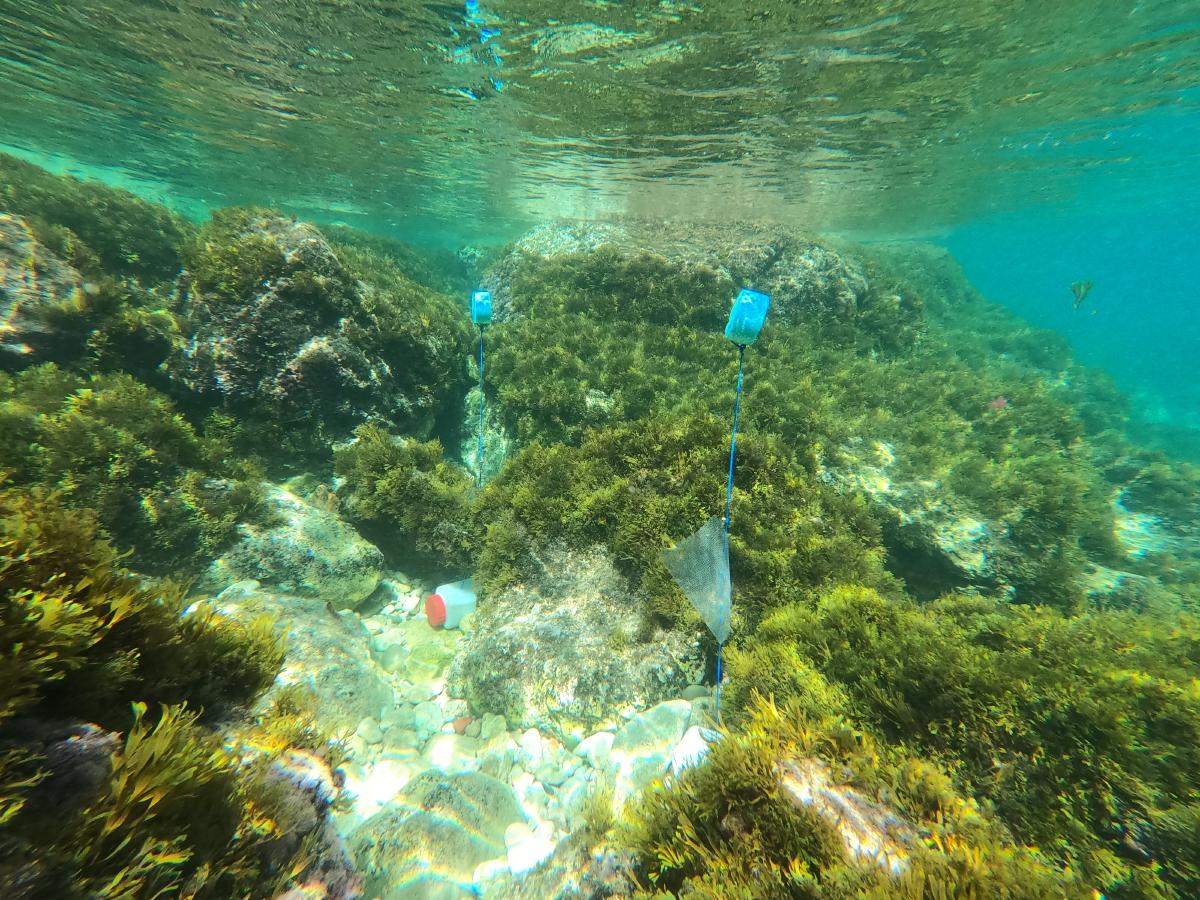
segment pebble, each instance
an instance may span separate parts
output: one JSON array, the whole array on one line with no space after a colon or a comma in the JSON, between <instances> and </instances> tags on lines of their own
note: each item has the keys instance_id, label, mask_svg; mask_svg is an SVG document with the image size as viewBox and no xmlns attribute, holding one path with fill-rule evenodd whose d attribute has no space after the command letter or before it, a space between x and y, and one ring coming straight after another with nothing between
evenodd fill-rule
<instances>
[{"instance_id":1,"label":"pebble","mask_svg":"<svg viewBox=\"0 0 1200 900\"><path fill-rule=\"evenodd\" d=\"M480 761L477 757L478 743L475 739L455 734L441 734L433 737L423 750L422 757L427 765L446 773L473 771L480 769Z\"/></svg>"},{"instance_id":2,"label":"pebble","mask_svg":"<svg viewBox=\"0 0 1200 900\"><path fill-rule=\"evenodd\" d=\"M398 644L390 644L376 655L377 662L385 671L391 674L395 674L405 669L410 650L406 646Z\"/></svg>"},{"instance_id":3,"label":"pebble","mask_svg":"<svg viewBox=\"0 0 1200 900\"><path fill-rule=\"evenodd\" d=\"M417 704L414 710L414 729L420 734L431 735L439 730L444 721L444 713L442 707L429 700Z\"/></svg>"},{"instance_id":4,"label":"pebble","mask_svg":"<svg viewBox=\"0 0 1200 900\"><path fill-rule=\"evenodd\" d=\"M589 763L593 768L602 769L607 767L615 735L611 732L598 732L581 741L575 748L575 753Z\"/></svg>"},{"instance_id":5,"label":"pebble","mask_svg":"<svg viewBox=\"0 0 1200 900\"><path fill-rule=\"evenodd\" d=\"M507 731L507 723L505 717L501 715L488 713L483 716L480 726L480 739L486 742L498 735L503 734Z\"/></svg>"},{"instance_id":6,"label":"pebble","mask_svg":"<svg viewBox=\"0 0 1200 900\"><path fill-rule=\"evenodd\" d=\"M524 755L524 763L527 769L534 769L541 763L543 754L543 740L539 731L535 728L529 728L520 736L519 745Z\"/></svg>"},{"instance_id":7,"label":"pebble","mask_svg":"<svg viewBox=\"0 0 1200 900\"><path fill-rule=\"evenodd\" d=\"M685 733L673 751L671 759L671 769L674 774L678 774L685 769L697 765L707 753L709 746L700 727L692 726Z\"/></svg>"},{"instance_id":8,"label":"pebble","mask_svg":"<svg viewBox=\"0 0 1200 900\"><path fill-rule=\"evenodd\" d=\"M414 707L410 704L402 702L384 710L381 723L386 730L397 729L410 729L414 726L415 720Z\"/></svg>"},{"instance_id":9,"label":"pebble","mask_svg":"<svg viewBox=\"0 0 1200 900\"><path fill-rule=\"evenodd\" d=\"M384 735L379 722L374 718L369 716L363 718L360 722L355 733L359 737L368 745L377 745L383 742Z\"/></svg>"},{"instance_id":10,"label":"pebble","mask_svg":"<svg viewBox=\"0 0 1200 900\"><path fill-rule=\"evenodd\" d=\"M522 823L514 823L505 831L505 842L509 867L515 876L530 871L550 856L554 851L555 843L552 839L552 831L548 828L540 828L535 832Z\"/></svg>"}]
</instances>

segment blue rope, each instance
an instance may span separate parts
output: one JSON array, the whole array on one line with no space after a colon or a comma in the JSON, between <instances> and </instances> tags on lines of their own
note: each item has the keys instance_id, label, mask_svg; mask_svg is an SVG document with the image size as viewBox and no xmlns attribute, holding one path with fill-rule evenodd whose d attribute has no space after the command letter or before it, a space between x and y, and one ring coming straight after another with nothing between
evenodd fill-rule
<instances>
[{"instance_id":1,"label":"blue rope","mask_svg":"<svg viewBox=\"0 0 1200 900\"><path fill-rule=\"evenodd\" d=\"M730 529L732 496L736 450L736 440L740 411L740 401L742 393L743 380L744 360L746 345L739 344L739 360L737 384L734 409L727 483L727 493L724 518L724 530L727 537Z\"/></svg>"},{"instance_id":2,"label":"blue rope","mask_svg":"<svg viewBox=\"0 0 1200 900\"><path fill-rule=\"evenodd\" d=\"M736 441L740 412L740 403L743 385L744 361L746 345L738 344L739 352L738 372L732 428L727 484L727 495L723 522L726 547L728 549L728 539L731 522L731 509L736 450ZM717 725L720 726L720 701L723 670L723 643L718 645L715 702L715 716Z\"/></svg>"},{"instance_id":3,"label":"blue rope","mask_svg":"<svg viewBox=\"0 0 1200 900\"><path fill-rule=\"evenodd\" d=\"M481 483L484 460L484 331L485 325L479 325L480 338L479 359L479 420L477 466L476 483L478 487Z\"/></svg>"},{"instance_id":4,"label":"blue rope","mask_svg":"<svg viewBox=\"0 0 1200 900\"><path fill-rule=\"evenodd\" d=\"M716 681L715 704L715 717L717 726L720 727L720 710L721 688L723 668L723 645L718 645Z\"/></svg>"}]
</instances>

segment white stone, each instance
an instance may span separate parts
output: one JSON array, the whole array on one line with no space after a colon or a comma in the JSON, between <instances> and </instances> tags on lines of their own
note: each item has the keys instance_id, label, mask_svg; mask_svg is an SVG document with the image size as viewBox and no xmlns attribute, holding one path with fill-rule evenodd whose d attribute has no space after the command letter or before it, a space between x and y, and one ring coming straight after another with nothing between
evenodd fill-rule
<instances>
[{"instance_id":1,"label":"white stone","mask_svg":"<svg viewBox=\"0 0 1200 900\"><path fill-rule=\"evenodd\" d=\"M451 773L475 771L480 768L480 761L477 756L478 743L475 739L455 734L440 734L430 739L422 754L423 760L431 767L436 768L445 773Z\"/></svg>"},{"instance_id":2,"label":"white stone","mask_svg":"<svg viewBox=\"0 0 1200 900\"><path fill-rule=\"evenodd\" d=\"M409 650L406 646L398 644L390 644L382 651L373 655L382 669L391 674L395 674L404 670L409 656Z\"/></svg>"},{"instance_id":3,"label":"white stone","mask_svg":"<svg viewBox=\"0 0 1200 900\"><path fill-rule=\"evenodd\" d=\"M414 710L414 729L419 735L430 736L439 730L444 721L444 714L441 706L431 701L427 700L418 704Z\"/></svg>"},{"instance_id":4,"label":"white stone","mask_svg":"<svg viewBox=\"0 0 1200 900\"><path fill-rule=\"evenodd\" d=\"M486 742L490 740L494 737L507 731L507 723L503 715L487 713L482 718L480 734L480 739Z\"/></svg>"},{"instance_id":5,"label":"white stone","mask_svg":"<svg viewBox=\"0 0 1200 900\"><path fill-rule=\"evenodd\" d=\"M612 732L603 731L592 735L579 742L575 749L575 754L587 761L591 766L597 769L604 769L608 767L611 751L615 736Z\"/></svg>"},{"instance_id":6,"label":"white stone","mask_svg":"<svg viewBox=\"0 0 1200 900\"><path fill-rule=\"evenodd\" d=\"M379 723L374 717L363 717L356 730L356 735L369 745L376 745L382 743L384 736Z\"/></svg>"},{"instance_id":7,"label":"white stone","mask_svg":"<svg viewBox=\"0 0 1200 900\"><path fill-rule=\"evenodd\" d=\"M523 822L514 822L505 828L504 839L506 848L510 849L533 838L534 834L529 825Z\"/></svg>"},{"instance_id":8,"label":"white stone","mask_svg":"<svg viewBox=\"0 0 1200 900\"><path fill-rule=\"evenodd\" d=\"M415 720L414 707L407 702L399 702L384 709L381 719L381 725L387 731L395 728L408 729L414 726Z\"/></svg>"},{"instance_id":9,"label":"white stone","mask_svg":"<svg viewBox=\"0 0 1200 900\"><path fill-rule=\"evenodd\" d=\"M563 813L565 822L570 826L579 814L591 790L591 786L582 772L564 782L556 793L556 799ZM568 827L568 832L575 829Z\"/></svg>"},{"instance_id":10,"label":"white stone","mask_svg":"<svg viewBox=\"0 0 1200 900\"><path fill-rule=\"evenodd\" d=\"M385 746L390 750L414 750L422 744L423 740L416 732L409 728L394 728L385 733Z\"/></svg>"},{"instance_id":11,"label":"white stone","mask_svg":"<svg viewBox=\"0 0 1200 900\"><path fill-rule=\"evenodd\" d=\"M505 842L508 849L507 857L509 867L514 875L520 875L530 871L552 855L555 848L552 829L542 827L533 832L526 826L520 823L509 826L505 833Z\"/></svg>"},{"instance_id":12,"label":"white stone","mask_svg":"<svg viewBox=\"0 0 1200 900\"><path fill-rule=\"evenodd\" d=\"M473 885L480 886L499 877L508 875L510 871L507 858L488 860L479 864L475 869L472 876Z\"/></svg>"},{"instance_id":13,"label":"white stone","mask_svg":"<svg viewBox=\"0 0 1200 900\"><path fill-rule=\"evenodd\" d=\"M355 815L364 821L392 800L416 773L420 771L420 767L390 758L384 758L372 766L352 771L346 769L346 789L353 798L353 810Z\"/></svg>"},{"instance_id":14,"label":"white stone","mask_svg":"<svg viewBox=\"0 0 1200 900\"><path fill-rule=\"evenodd\" d=\"M658 748L665 744L673 745L680 740L687 727L691 712L691 703L683 700L673 700L658 704L633 718L617 732L613 744L613 752L635 752L640 748Z\"/></svg>"},{"instance_id":15,"label":"white stone","mask_svg":"<svg viewBox=\"0 0 1200 900\"><path fill-rule=\"evenodd\" d=\"M520 736L519 745L524 755L523 762L527 769L531 770L537 767L541 762L544 750L542 736L536 728L529 728Z\"/></svg>"},{"instance_id":16,"label":"white stone","mask_svg":"<svg viewBox=\"0 0 1200 900\"><path fill-rule=\"evenodd\" d=\"M483 745L478 754L481 761L481 770L490 775L502 781L509 781L515 761L520 753L519 747L507 734L502 732L499 736L494 737Z\"/></svg>"},{"instance_id":17,"label":"white stone","mask_svg":"<svg viewBox=\"0 0 1200 900\"><path fill-rule=\"evenodd\" d=\"M671 770L673 774L677 775L685 769L698 764L708 752L709 745L700 727L692 726L686 732L674 749L671 756Z\"/></svg>"}]
</instances>

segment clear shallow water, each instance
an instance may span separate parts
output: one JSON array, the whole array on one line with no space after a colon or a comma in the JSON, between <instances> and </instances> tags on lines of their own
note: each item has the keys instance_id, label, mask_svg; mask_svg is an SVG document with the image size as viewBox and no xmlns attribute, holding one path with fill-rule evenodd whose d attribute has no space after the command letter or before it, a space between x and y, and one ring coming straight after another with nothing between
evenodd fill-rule
<instances>
[{"instance_id":1,"label":"clear shallow water","mask_svg":"<svg viewBox=\"0 0 1200 900\"><path fill-rule=\"evenodd\" d=\"M1200 457L1195 288L1200 6L1194 3L1089 4L676 2L425 4L388 0L0 3L0 148L48 167L126 187L202 222L216 207L254 203L450 250L496 246L520 234L548 257L522 271L514 251L487 274L498 298L531 304L490 331L486 416L463 365L474 353L462 306L472 254L427 253L330 228L256 213L220 216L181 260L173 243L160 271L137 250L171 242L166 215L125 245L119 208L77 223L106 255L99 284L66 267L72 235L34 219L47 196L0 218L0 339L15 370L41 351L101 373L87 382L49 368L0 373L0 440L25 483L68 491L74 508L0 489L3 527L93 504L137 571L204 569L195 593L231 620L260 615L288 627L285 671L264 664L264 683L318 686L323 727L347 737L343 820L359 868L399 882L426 877L426 856L398 844L375 867L374 849L468 808L490 813L482 862L439 850L433 877L463 887L523 876L586 817L708 751L716 665L703 629L661 606L662 585L633 587L606 554L646 574L714 492L690 479L727 470L725 422L708 429L704 411L726 414L735 369L718 327L705 253L726 253L773 283L780 332L751 352L745 454L765 474L739 482L735 567L739 653L757 654L724 682L731 691L790 675L834 710L865 659L881 667L863 683L864 708L912 726L915 745L980 761L979 785L1021 786L1026 762L1060 803L1012 790L1006 812L1042 847L1085 829L1137 869L1085 872L1085 881L1138 895L1135 877L1161 865L1187 897L1195 807L1195 646L1175 615L1197 595L1195 477L1176 457ZM801 760L774 782L837 823L844 841L898 872L889 811ZM1025 652L1027 609L946 613L884 600L895 576L921 601L961 590L1097 613L1051 621L1051 653ZM1121 435L1124 401L1093 373L1070 367L1059 343L974 299L940 253L893 238L931 239L949 248L980 292L1066 337L1082 360L1107 368L1133 400L1134 444ZM473 569L483 586L478 617L456 633L432 630L421 603L430 590ZM481 493L467 483L477 420L496 458L541 440ZM318 734L315 760L260 741L306 790L339 767ZM860 241L872 286L828 245L785 240L763 222ZM509 784L482 801L444 783L478 768ZM782 637L748 625L766 599L789 606ZM392 253L457 299L415 288L370 247ZM827 694L806 662L852 647ZM232 449L274 456L280 483L254 486L264 470ZM1084 827L1047 821L1072 803L1099 809ZM607 549L538 556L567 533ZM879 522L832 500L843 492L873 497ZM917 293L889 294L888 266L917 274ZM798 458L772 461L754 435L775 434ZM621 219L624 224L528 230L546 221ZM143 270L164 280L144 295L122 277ZM920 768L882 774L880 784L925 779ZM609 444L572 445L591 421ZM529 709L489 707L512 687ZM621 252L561 256L603 240ZM636 271L648 246L672 261ZM164 471L132 472L128 460L166 462ZM465 819L449 830L477 836L482 823ZM360 421L387 422L341 444ZM846 744L842 725L813 745ZM1070 285L1096 284L1076 309ZM220 667L192 665L202 688ZM156 401L137 378L173 392ZM892 681L915 691L893 705ZM526 884L517 896L559 896Z\"/></svg>"},{"instance_id":2,"label":"clear shallow water","mask_svg":"<svg viewBox=\"0 0 1200 900\"><path fill-rule=\"evenodd\" d=\"M22 3L0 2L0 110L5 144L130 173L185 204L271 203L325 218L413 233L438 230L448 238L506 235L549 216L642 212L784 220L823 230L927 233L986 213L1068 201L1087 183L1136 199L1197 186L1186 142L1154 139L1141 126L1152 118L1168 132L1186 125L1196 108L1200 43L1195 2L1014 4L923 2L786 4L764 0L712 3L494 2L472 14L461 4L340 0L336 2L206 3L184 0Z\"/></svg>"},{"instance_id":3,"label":"clear shallow water","mask_svg":"<svg viewBox=\"0 0 1200 900\"><path fill-rule=\"evenodd\" d=\"M932 236L945 239L986 293L1071 338L1085 358L1111 368L1128 389L1147 392L1158 418L1186 419L1195 402L1189 362L1198 350L1188 273L1196 248L1186 224L1200 195L1200 3L1186 2L1014 4L922 2L786 4L764 0L713 3L495 2L478 6L411 2L231 2L91 0L34 4L9 0L0 4L0 147L54 168L121 184L201 219L210 207L252 203L279 207L317 221L340 221L411 240L456 246L504 241L545 219L626 214L776 221L859 237ZM1065 287L1081 276L1098 282L1092 317L1072 316ZM1164 357L1150 372L1131 348L1154 346Z\"/></svg>"}]
</instances>

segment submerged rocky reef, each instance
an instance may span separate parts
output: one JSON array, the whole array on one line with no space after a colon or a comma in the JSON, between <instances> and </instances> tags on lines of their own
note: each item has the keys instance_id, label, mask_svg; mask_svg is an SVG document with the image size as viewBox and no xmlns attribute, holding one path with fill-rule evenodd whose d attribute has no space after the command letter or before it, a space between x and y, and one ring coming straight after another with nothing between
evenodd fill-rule
<instances>
[{"instance_id":1,"label":"submerged rocky reef","mask_svg":"<svg viewBox=\"0 0 1200 900\"><path fill-rule=\"evenodd\" d=\"M488 333L484 484L476 488L477 372L460 271L416 247L258 209L221 210L200 226L127 194L0 157L0 894L6 896L385 897L1188 897L1200 894L1200 471L1141 445L1126 429L1127 400L1053 335L1032 329L975 293L944 250L916 244L842 245L774 226L641 222L547 224L493 254L482 268L498 314ZM661 553L722 511L736 354L720 334L731 297L743 283L772 293L773 309L748 361L731 535L734 605L721 726L713 718L714 641L663 565ZM419 601L433 586L473 575L479 608L456 630L431 629Z\"/></svg>"}]
</instances>

